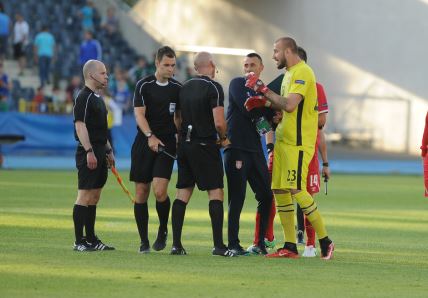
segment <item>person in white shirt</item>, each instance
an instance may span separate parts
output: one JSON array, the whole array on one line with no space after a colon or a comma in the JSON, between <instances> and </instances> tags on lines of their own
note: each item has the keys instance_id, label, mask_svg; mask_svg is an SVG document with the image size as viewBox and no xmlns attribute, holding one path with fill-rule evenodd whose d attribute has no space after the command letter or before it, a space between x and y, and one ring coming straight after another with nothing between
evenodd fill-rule
<instances>
[{"instance_id":1,"label":"person in white shirt","mask_svg":"<svg viewBox=\"0 0 428 298\"><path fill-rule=\"evenodd\" d=\"M16 21L14 25L14 35L13 39L14 57L19 63L19 68L20 70L19 75L22 76L26 65L26 48L28 44L29 40L29 26L27 22L23 18L22 14L17 13L15 17Z\"/></svg>"}]
</instances>

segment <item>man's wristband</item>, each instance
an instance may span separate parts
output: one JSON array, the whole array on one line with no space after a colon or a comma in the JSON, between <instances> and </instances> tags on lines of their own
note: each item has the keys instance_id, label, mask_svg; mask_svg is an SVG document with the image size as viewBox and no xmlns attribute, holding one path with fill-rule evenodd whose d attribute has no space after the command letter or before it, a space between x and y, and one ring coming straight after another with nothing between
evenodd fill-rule
<instances>
[{"instance_id":1,"label":"man's wristband","mask_svg":"<svg viewBox=\"0 0 428 298\"><path fill-rule=\"evenodd\" d=\"M322 163L323 167L329 167L329 163L328 162L324 162Z\"/></svg>"},{"instance_id":2,"label":"man's wristband","mask_svg":"<svg viewBox=\"0 0 428 298\"><path fill-rule=\"evenodd\" d=\"M87 154L91 152L93 152L93 148L90 148L84 152L88 153Z\"/></svg>"}]
</instances>

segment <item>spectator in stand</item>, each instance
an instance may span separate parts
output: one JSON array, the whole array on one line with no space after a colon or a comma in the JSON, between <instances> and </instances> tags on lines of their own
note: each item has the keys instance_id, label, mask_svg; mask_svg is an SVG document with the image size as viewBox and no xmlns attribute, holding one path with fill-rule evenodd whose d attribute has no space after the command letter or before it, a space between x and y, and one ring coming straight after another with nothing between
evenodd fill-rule
<instances>
[{"instance_id":1,"label":"spectator in stand","mask_svg":"<svg viewBox=\"0 0 428 298\"><path fill-rule=\"evenodd\" d=\"M59 113L65 110L64 109L65 100L64 96L61 96L60 88L58 86L54 86L52 90L51 100L54 114L55 113Z\"/></svg>"},{"instance_id":2,"label":"spectator in stand","mask_svg":"<svg viewBox=\"0 0 428 298\"><path fill-rule=\"evenodd\" d=\"M147 61L145 57L140 55L137 59L137 64L131 68L128 72L128 76L130 84L131 89L134 90L137 82L141 79L145 77L150 74L149 73L147 67Z\"/></svg>"},{"instance_id":3,"label":"spectator in stand","mask_svg":"<svg viewBox=\"0 0 428 298\"><path fill-rule=\"evenodd\" d=\"M109 76L108 85L108 89L110 93L110 94L114 94L115 89L116 89L117 80L116 78L121 75L119 74L122 70L121 66L118 64L117 64L113 67L113 71Z\"/></svg>"},{"instance_id":4,"label":"spectator in stand","mask_svg":"<svg viewBox=\"0 0 428 298\"><path fill-rule=\"evenodd\" d=\"M73 76L69 84L66 89L65 104L65 111L68 115L72 112L74 100L77 96L81 88L81 80L80 76L75 75L77 76Z\"/></svg>"},{"instance_id":5,"label":"spectator in stand","mask_svg":"<svg viewBox=\"0 0 428 298\"><path fill-rule=\"evenodd\" d=\"M32 101L33 105L32 106L32 112L46 112L46 100L43 87L39 87Z\"/></svg>"},{"instance_id":6,"label":"spectator in stand","mask_svg":"<svg viewBox=\"0 0 428 298\"><path fill-rule=\"evenodd\" d=\"M156 57L156 53L157 52L153 53L152 61L150 61L148 62L146 67L148 74L154 74L156 70L156 64L155 66Z\"/></svg>"},{"instance_id":7,"label":"spectator in stand","mask_svg":"<svg viewBox=\"0 0 428 298\"><path fill-rule=\"evenodd\" d=\"M4 13L4 8L2 3L0 3L0 63L4 58L7 52L7 47L9 35L12 27L12 24L10 19L9 16Z\"/></svg>"},{"instance_id":8,"label":"spectator in stand","mask_svg":"<svg viewBox=\"0 0 428 298\"><path fill-rule=\"evenodd\" d=\"M123 113L127 113L130 109L131 105L130 98L131 100L131 93L127 80L126 76L126 72L122 70L120 70L116 73L115 80L116 78L116 83L115 87L112 92L114 101L119 107L122 111Z\"/></svg>"},{"instance_id":9,"label":"spectator in stand","mask_svg":"<svg viewBox=\"0 0 428 298\"><path fill-rule=\"evenodd\" d=\"M51 61L55 59L55 39L53 35L49 31L48 26L44 25L41 32L36 35L34 43L34 59L35 63L39 65L40 86L43 87L45 86L45 83L49 84L49 77L50 67Z\"/></svg>"},{"instance_id":10,"label":"spectator in stand","mask_svg":"<svg viewBox=\"0 0 428 298\"><path fill-rule=\"evenodd\" d=\"M111 6L107 9L107 13L106 15L103 19L101 27L106 33L110 37L114 35L118 32L119 28L119 20L117 16L116 15L116 11L115 7Z\"/></svg>"},{"instance_id":11,"label":"spectator in stand","mask_svg":"<svg viewBox=\"0 0 428 298\"><path fill-rule=\"evenodd\" d=\"M192 67L188 66L185 69L185 77L184 81L186 81L194 77L195 75L195 74Z\"/></svg>"},{"instance_id":12,"label":"spectator in stand","mask_svg":"<svg viewBox=\"0 0 428 298\"><path fill-rule=\"evenodd\" d=\"M82 67L87 61L92 60L96 60L101 61L102 57L102 49L100 44L97 40L93 38L93 33L90 31L85 31L84 36L84 40L81 44L80 49L80 63Z\"/></svg>"},{"instance_id":13,"label":"spectator in stand","mask_svg":"<svg viewBox=\"0 0 428 298\"><path fill-rule=\"evenodd\" d=\"M94 14L94 10L92 1L87 1L85 6L81 8L79 12L79 16L82 20L82 29L85 31L89 31L94 32L94 20L93 22Z\"/></svg>"},{"instance_id":14,"label":"spectator in stand","mask_svg":"<svg viewBox=\"0 0 428 298\"><path fill-rule=\"evenodd\" d=\"M18 75L21 76L24 74L24 70L26 65L26 57L25 53L29 42L29 26L27 22L26 22L21 14L17 13L15 17L16 21L14 25L14 37L13 39L14 57L18 61L20 70Z\"/></svg>"},{"instance_id":15,"label":"spectator in stand","mask_svg":"<svg viewBox=\"0 0 428 298\"><path fill-rule=\"evenodd\" d=\"M103 96L104 101L107 109L107 126L108 130L107 135L107 139L109 142L114 152L114 148L112 134L112 129L116 122L115 119L115 110L118 109L118 108L111 95L107 89L104 89Z\"/></svg>"},{"instance_id":16,"label":"spectator in stand","mask_svg":"<svg viewBox=\"0 0 428 298\"><path fill-rule=\"evenodd\" d=\"M14 109L10 102L10 92L12 88L11 82L9 80L8 76L5 72L4 74L3 62L0 62L0 100L2 107L3 110L7 110Z\"/></svg>"}]
</instances>

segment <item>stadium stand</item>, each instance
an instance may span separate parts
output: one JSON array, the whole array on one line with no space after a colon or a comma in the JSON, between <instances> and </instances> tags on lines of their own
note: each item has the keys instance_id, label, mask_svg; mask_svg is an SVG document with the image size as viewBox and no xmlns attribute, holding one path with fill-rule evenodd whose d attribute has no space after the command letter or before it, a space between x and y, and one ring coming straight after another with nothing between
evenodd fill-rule
<instances>
[{"instance_id":1,"label":"stadium stand","mask_svg":"<svg viewBox=\"0 0 428 298\"><path fill-rule=\"evenodd\" d=\"M79 14L80 9L87 2L83 0L59 0L55 1L47 0L13 0L11 1L3 1L5 12L12 17L19 11L30 26L30 45L26 48L27 64L28 67L34 67L33 52L33 45L34 37L41 29L43 25L48 25L55 38L57 46L57 58L51 66L51 75L53 79L53 84L58 85L62 79L67 81L74 75L80 75L79 54L79 50L81 42L83 38L83 31ZM136 51L132 49L119 33L111 35L101 28L101 16L95 8L94 19L94 37L101 43L103 51L103 60L110 69L117 65L124 69L128 69L132 67L137 57ZM31 102L34 96L36 87L32 81L32 84L25 86L21 82L22 78L14 78L13 83L12 98L12 102L18 103L20 99L25 99L26 102ZM19 109L19 105L16 104L9 109L12 110ZM24 109L20 111L28 111L29 109ZM21 107L26 103L21 103Z\"/></svg>"}]
</instances>

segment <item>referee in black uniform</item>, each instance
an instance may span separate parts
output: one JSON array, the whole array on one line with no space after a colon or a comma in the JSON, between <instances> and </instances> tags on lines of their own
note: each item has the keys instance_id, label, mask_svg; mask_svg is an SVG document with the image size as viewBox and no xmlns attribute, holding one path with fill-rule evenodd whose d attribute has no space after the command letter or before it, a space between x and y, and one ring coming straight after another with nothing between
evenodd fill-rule
<instances>
[{"instance_id":1,"label":"referee in black uniform","mask_svg":"<svg viewBox=\"0 0 428 298\"><path fill-rule=\"evenodd\" d=\"M214 80L216 68L211 55L206 52L201 52L195 55L194 65L198 76L185 82L180 92L180 106L182 119L178 151L178 168L177 197L173 203L172 212L173 245L171 251L171 255L185 255L186 252L181 243L181 236L186 207L189 201L196 183L199 189L208 191L209 200L209 212L212 226L214 247L212 251L212 255L231 257L236 255L224 245L222 233L224 215L223 204L223 165L219 146L224 147L230 143L226 135L226 122L224 116L224 94L221 85Z\"/></svg>"},{"instance_id":2,"label":"referee in black uniform","mask_svg":"<svg viewBox=\"0 0 428 298\"><path fill-rule=\"evenodd\" d=\"M114 250L113 247L105 245L96 235L94 230L96 215L96 209L102 189L106 182L107 178L107 158L109 163L113 165L115 161L111 145L107 139L107 110L104 101L97 91L103 89L107 86L108 77L105 65L101 62L96 60L90 60L83 66L83 74L85 82L85 86L79 93L74 103L73 111L75 127L75 137L78 142L76 153L76 166L78 170L78 194L73 211L73 217L76 239L73 250L80 251L107 250ZM83 236L83 227L85 227L86 237Z\"/></svg>"},{"instance_id":3,"label":"referee in black uniform","mask_svg":"<svg viewBox=\"0 0 428 298\"><path fill-rule=\"evenodd\" d=\"M272 109L254 109L249 113L244 106L246 99L257 94L253 91L245 86L245 77L237 77L230 82L229 91L229 103L227 115L228 135L232 144L224 151L225 167L228 185L228 201L229 205L228 220L228 247L238 255L259 254L268 254L265 247L264 238L273 196L270 186L270 179L265 157L263 151L260 138L260 127L257 129L257 122L262 120L267 121L272 119L274 113ZM257 245L251 247L251 251L248 252L242 248L238 235L240 217L246 194L247 180L255 194L258 205L257 209L260 214L259 237ZM256 53L249 53L244 60L244 73L254 72L259 76L263 69L263 65L261 57Z\"/></svg>"},{"instance_id":4,"label":"referee in black uniform","mask_svg":"<svg viewBox=\"0 0 428 298\"><path fill-rule=\"evenodd\" d=\"M168 231L167 227L170 208L170 200L167 193L168 184L171 177L174 161L173 157L176 153L176 127L175 122L179 121L180 115L178 111L178 98L181 84L172 78L175 70L176 62L176 54L170 47L165 46L158 49L155 60L156 68L155 74L146 77L137 82L133 98L134 112L137 124L137 132L131 153L131 161L130 180L136 183L136 202L134 206L134 214L141 242L139 253L150 253L150 246L148 238L148 221L149 217L147 201L150 193L151 184L156 200L156 208L160 224L158 230L157 238L152 247L156 251L164 250L166 243ZM162 153L164 149L169 155Z\"/></svg>"}]
</instances>

